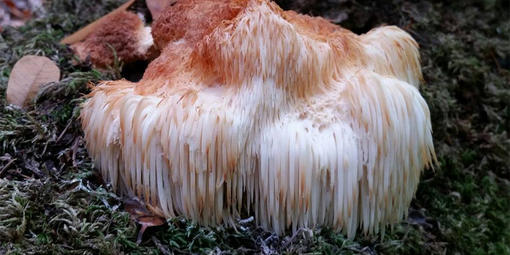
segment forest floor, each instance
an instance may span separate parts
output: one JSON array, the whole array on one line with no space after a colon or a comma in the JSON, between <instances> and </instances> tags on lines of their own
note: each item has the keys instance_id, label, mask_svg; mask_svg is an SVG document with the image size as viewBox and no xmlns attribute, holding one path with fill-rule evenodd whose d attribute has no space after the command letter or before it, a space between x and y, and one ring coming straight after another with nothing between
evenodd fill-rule
<instances>
[{"instance_id":1,"label":"forest floor","mask_svg":"<svg viewBox=\"0 0 510 255\"><path fill-rule=\"evenodd\" d=\"M345 0L313 1L285 0L277 1L285 8L328 18L358 34L383 24L393 24L405 29L419 42L425 81L420 90L431 110L434 140L440 164L436 169L424 172L407 220L387 230L385 235L369 236L358 235L353 241L327 229L303 230L294 235L280 237L261 230L249 222L240 221L236 229L220 227L203 227L181 218L169 220L165 225L147 230L140 245L135 244L138 227L124 210L122 201L102 182L86 153L78 118L83 95L89 91L88 83L123 77L121 64L101 73L85 65L73 65L73 56L68 48L58 43L62 38L118 6L121 0L48 0L43 11L20 28L5 27L0 35L0 254L101 254L240 253L415 254L510 254L510 2L501 0L439 2L435 1L393 1ZM31 107L24 111L7 105L5 95L9 75L14 63L23 56L31 54L47 56L58 65L62 73L60 82L49 84Z\"/></svg>"}]
</instances>

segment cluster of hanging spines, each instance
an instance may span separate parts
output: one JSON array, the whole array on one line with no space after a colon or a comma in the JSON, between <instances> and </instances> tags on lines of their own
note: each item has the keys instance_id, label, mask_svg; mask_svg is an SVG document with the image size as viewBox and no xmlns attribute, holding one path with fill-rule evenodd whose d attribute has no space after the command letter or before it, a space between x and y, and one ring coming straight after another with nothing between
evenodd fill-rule
<instances>
[{"instance_id":1,"label":"cluster of hanging spines","mask_svg":"<svg viewBox=\"0 0 510 255\"><path fill-rule=\"evenodd\" d=\"M91 123L105 123L101 129L91 126L86 132L88 142L96 135L105 143L89 149L106 177L114 184L123 183L132 194L138 196L166 216L184 215L205 224L217 224L240 216L242 206L254 213L257 221L264 227L280 233L287 229L295 230L300 227L331 226L346 231L351 237L361 223L364 232L377 232L381 224L395 221L402 218L417 184L420 171L424 164L431 161L431 142L426 139L427 130L426 119L409 118L408 110L420 116L427 116L421 101L416 101L416 89L393 79L377 77L366 77L374 80L372 84L351 84L352 88L358 87L359 91L346 91L339 96L355 105L362 106L360 110L368 113L366 125L353 119L345 119L344 123L331 123L323 129L313 127L312 120L287 117L265 129L258 136L236 133L231 126L243 124L222 114L217 111L209 111L194 115L186 112L186 107L167 107L179 100L179 95L171 98L144 97L132 94L132 89L119 90L118 98L110 94L111 101L99 90L89 103L107 102L106 105L91 106L91 111L85 111L83 117L94 112ZM419 136L411 135L411 127L424 125ZM374 104L377 100L384 101L387 108ZM360 116L353 106L351 116ZM379 132L383 135L372 137L367 134ZM116 104L123 106L114 114Z\"/></svg>"},{"instance_id":2,"label":"cluster of hanging spines","mask_svg":"<svg viewBox=\"0 0 510 255\"><path fill-rule=\"evenodd\" d=\"M381 222L394 222L403 216L416 186L421 167L431 160L429 152L420 155L431 142L426 140L427 125L423 125L424 119L406 120L408 108L419 116L426 116L422 102L413 102L417 94L414 88L393 79L385 79L379 84L377 78L372 86L365 84L353 84L362 91L345 91L345 97L350 99L353 105L363 105L362 110L369 113L367 123L375 123L370 127L362 127L361 123L349 125L334 124L321 131L313 128L309 121L284 119L262 133L259 144L250 144L241 137L226 140L225 133L233 133L229 128L233 123L218 123L218 119L225 120L225 116L209 113L208 117L188 115L186 120L184 109L167 107L160 99L143 97L119 91L120 99L111 96L113 102L97 108L93 112L106 114L95 114L92 123L108 123L101 129L95 129L103 134L85 133L103 137L104 144L90 149L104 173L113 184L123 182L134 195L141 197L155 208L161 208L162 214L171 217L177 214L182 214L206 224L215 224L238 216L242 206L250 206L262 226L280 233L286 229L324 225L342 228L351 236L361 222L364 231L377 231ZM389 126L402 126L384 129L386 137L360 139L372 128L374 134L383 121ZM420 137L412 137L410 127L424 126ZM115 103L125 106L119 110L119 124L112 113ZM237 143L246 143L244 155L231 156L242 149L235 149ZM245 165L231 166L234 157L241 158ZM369 102L386 101L387 110ZM115 138L118 127L122 125L120 138ZM100 91L94 99L104 102ZM386 115L382 111L393 112L401 115ZM173 109L170 113L160 109ZM344 122L356 123L355 119ZM420 144L412 145L413 139ZM390 116L393 120L381 117Z\"/></svg>"},{"instance_id":3,"label":"cluster of hanging spines","mask_svg":"<svg viewBox=\"0 0 510 255\"><path fill-rule=\"evenodd\" d=\"M198 51L219 50L206 55L216 57L219 63L215 68L229 68L231 77L243 77L222 80L230 82L243 81L234 89L222 85L213 87L196 79L188 81L189 87L172 87L172 82L146 79L136 84L125 81L108 82L97 87L83 106L82 119L88 149L106 180L121 191L141 198L157 213L167 217L182 215L205 224L231 223L244 212L254 215L258 225L278 233L303 227L329 226L353 236L359 227L366 233L375 233L404 217L418 183L421 170L435 161L428 107L416 88L421 78L417 46L410 36L395 27L383 27L360 37L344 31L337 40L319 42L300 33L281 17L281 11L265 1L253 0L229 26L216 28L206 42L214 47L197 47ZM289 54L300 58L299 68L282 66L281 62ZM267 40L285 40L298 40L291 50L276 46ZM275 38L270 30L265 34L240 32L257 31L257 26L273 28L285 38ZM158 94L137 94L136 87L160 87ZM273 54L280 55L280 60L273 58L257 70L254 64ZM229 42L215 45L216 35ZM304 68L314 75L302 78ZM296 81L301 87L281 82ZM251 56L257 59L253 61L238 56ZM237 43L250 46L235 49ZM232 35L241 35L244 42ZM335 44L343 40L351 43ZM279 70L291 73L278 74Z\"/></svg>"}]
</instances>

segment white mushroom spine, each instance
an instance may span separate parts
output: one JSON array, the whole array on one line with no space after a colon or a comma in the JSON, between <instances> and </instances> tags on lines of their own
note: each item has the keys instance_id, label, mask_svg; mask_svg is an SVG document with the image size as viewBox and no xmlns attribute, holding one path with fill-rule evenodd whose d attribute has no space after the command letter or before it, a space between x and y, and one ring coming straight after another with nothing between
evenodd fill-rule
<instances>
[{"instance_id":1,"label":"white mushroom spine","mask_svg":"<svg viewBox=\"0 0 510 255\"><path fill-rule=\"evenodd\" d=\"M395 27L381 27L357 38L356 45L360 52L356 59L341 59L329 43L301 35L293 25L276 13L273 6L264 1L253 1L233 23L217 29L209 36L214 45L204 45L203 51L215 49L217 65L227 84L205 84L199 79L192 79L186 89L161 85L160 93L145 95L135 92L137 84L125 81L105 82L99 85L84 104L81 116L89 153L104 177L114 187L141 198L158 213L167 217L183 215L204 224L233 223L244 210L255 215L256 222L267 229L279 233L304 227L330 226L353 237L359 228L365 233L376 233L406 216L409 205L417 187L421 171L435 162L429 109L417 89L421 76L417 44L408 34ZM165 82L160 80L141 81L150 84Z\"/></svg>"}]
</instances>

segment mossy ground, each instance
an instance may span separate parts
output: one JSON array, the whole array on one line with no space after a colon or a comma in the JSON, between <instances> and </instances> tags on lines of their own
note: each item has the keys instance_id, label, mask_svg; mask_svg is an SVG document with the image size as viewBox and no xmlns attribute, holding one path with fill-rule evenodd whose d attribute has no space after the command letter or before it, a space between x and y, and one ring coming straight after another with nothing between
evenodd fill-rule
<instances>
[{"instance_id":1,"label":"mossy ground","mask_svg":"<svg viewBox=\"0 0 510 255\"><path fill-rule=\"evenodd\" d=\"M264 253L461 254L510 254L510 2L492 0L445 3L433 1L404 2L396 0L383 3L368 1L279 1L285 8L293 8L306 13L336 18L342 25L359 33L381 24L396 24L411 33L421 45L422 63L426 84L420 88L429 105L433 117L434 139L441 165L435 171L429 170L425 172L406 221L386 231L384 236L366 237L361 235L352 241L326 229L311 231L304 230L292 236L278 237L257 228L250 222L239 222L237 229L212 228L202 227L180 218L169 220L167 225L148 230L142 243L136 246L137 227L123 210L121 200L101 182L84 149L82 135L77 119L81 97L89 90L87 85L104 79L120 78L120 66L113 67L107 72L98 72L87 66L72 66L72 52L57 43L60 39L119 5L120 0L51 0L46 7L46 13L17 29L7 28L0 35L0 254L43 254L194 253ZM17 60L27 54L44 55L56 62L62 71L62 81L48 86L31 108L23 112L5 104L5 91L10 71Z\"/></svg>"}]
</instances>

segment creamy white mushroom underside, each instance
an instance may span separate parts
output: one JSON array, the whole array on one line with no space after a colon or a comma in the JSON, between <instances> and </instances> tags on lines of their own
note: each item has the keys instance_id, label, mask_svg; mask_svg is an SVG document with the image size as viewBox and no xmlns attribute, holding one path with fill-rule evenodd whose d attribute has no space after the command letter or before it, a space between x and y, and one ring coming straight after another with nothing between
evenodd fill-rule
<instances>
[{"instance_id":1,"label":"creamy white mushroom underside","mask_svg":"<svg viewBox=\"0 0 510 255\"><path fill-rule=\"evenodd\" d=\"M359 228L365 233L375 233L404 217L417 187L421 171L433 162L434 156L429 110L417 88L421 75L417 45L409 35L396 27L381 27L359 37L360 46L365 52L354 62L335 55L329 44L311 39L296 32L294 26L278 15L263 2L249 6L237 19L231 33L225 33L225 42L220 44L218 66L222 66L224 60L236 64L223 69L241 82L236 87L205 83L189 78L196 93L191 98L184 89L170 86L163 81L157 94L143 95L135 92L136 84L125 81L104 82L97 87L93 96L84 103L81 115L88 149L105 179L116 188L141 198L156 212L167 217L182 215L204 224L231 224L245 212L254 215L257 223L278 233L303 227L327 226L342 231L352 238ZM394 47L396 41L403 47Z\"/></svg>"}]
</instances>

